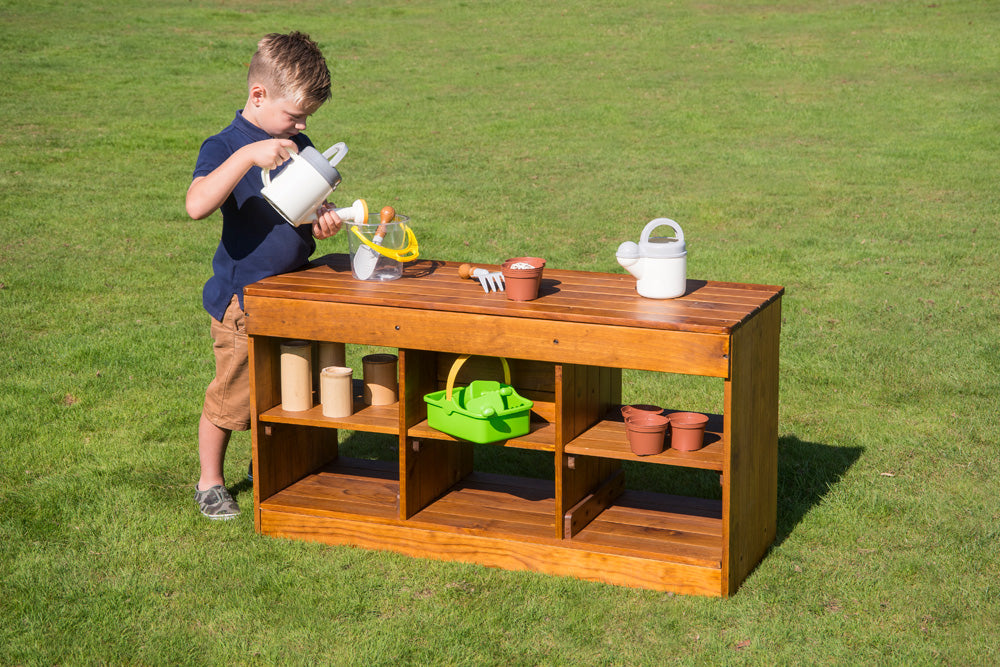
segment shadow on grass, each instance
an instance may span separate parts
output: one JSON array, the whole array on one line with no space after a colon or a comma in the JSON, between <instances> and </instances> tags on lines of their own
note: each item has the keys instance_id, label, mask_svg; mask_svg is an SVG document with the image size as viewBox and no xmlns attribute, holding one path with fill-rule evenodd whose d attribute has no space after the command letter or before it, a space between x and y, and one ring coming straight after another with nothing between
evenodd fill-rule
<instances>
[{"instance_id":1,"label":"shadow on grass","mask_svg":"<svg viewBox=\"0 0 1000 667\"><path fill-rule=\"evenodd\" d=\"M863 452L862 447L841 447L803 441L793 436L783 436L778 443L777 508L776 537L773 546L781 544L801 521L810 509L818 505L831 488L835 486ZM714 499L721 499L720 474L714 471L626 462L626 487L638 490Z\"/></svg>"},{"instance_id":2,"label":"shadow on grass","mask_svg":"<svg viewBox=\"0 0 1000 667\"><path fill-rule=\"evenodd\" d=\"M778 450L777 512L777 526L776 537L772 548L781 544L801 521L810 509L818 505L826 494L839 482L864 451L863 447L841 447L803 441L794 436L779 437Z\"/></svg>"}]
</instances>

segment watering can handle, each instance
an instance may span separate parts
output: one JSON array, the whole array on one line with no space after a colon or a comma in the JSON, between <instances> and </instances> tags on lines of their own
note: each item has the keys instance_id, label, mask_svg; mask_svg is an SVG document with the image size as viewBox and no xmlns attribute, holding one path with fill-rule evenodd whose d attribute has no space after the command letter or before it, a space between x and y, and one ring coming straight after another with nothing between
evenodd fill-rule
<instances>
[{"instance_id":1,"label":"watering can handle","mask_svg":"<svg viewBox=\"0 0 1000 667\"><path fill-rule=\"evenodd\" d=\"M678 223L673 220L666 218L658 218L647 223L641 235L640 242L648 242L651 231L657 227L665 225L673 228L676 234L675 237L679 242L684 243L684 238L683 231Z\"/></svg>"},{"instance_id":2,"label":"watering can handle","mask_svg":"<svg viewBox=\"0 0 1000 667\"><path fill-rule=\"evenodd\" d=\"M335 166L345 157L348 152L348 148L345 142L338 142L325 151L324 151L323 156L330 162L331 166Z\"/></svg>"},{"instance_id":3,"label":"watering can handle","mask_svg":"<svg viewBox=\"0 0 1000 667\"><path fill-rule=\"evenodd\" d=\"M446 389L446 401L452 402L452 393L454 382L461 367L471 356L467 354L463 354L458 357L453 364L448 377ZM508 361L503 357L499 357L504 371L504 384L510 385L510 371Z\"/></svg>"},{"instance_id":4,"label":"watering can handle","mask_svg":"<svg viewBox=\"0 0 1000 667\"><path fill-rule=\"evenodd\" d=\"M335 166L345 157L348 152L348 148L345 142L338 142L325 151L322 155L329 161L331 166ZM270 169L262 169L262 180L265 188L270 186ZM294 161L300 157L293 151L290 156Z\"/></svg>"},{"instance_id":5,"label":"watering can handle","mask_svg":"<svg viewBox=\"0 0 1000 667\"><path fill-rule=\"evenodd\" d=\"M265 188L269 187L270 183L270 169L262 169L262 180ZM299 155L295 152L290 152L290 158L294 161L300 159Z\"/></svg>"}]
</instances>

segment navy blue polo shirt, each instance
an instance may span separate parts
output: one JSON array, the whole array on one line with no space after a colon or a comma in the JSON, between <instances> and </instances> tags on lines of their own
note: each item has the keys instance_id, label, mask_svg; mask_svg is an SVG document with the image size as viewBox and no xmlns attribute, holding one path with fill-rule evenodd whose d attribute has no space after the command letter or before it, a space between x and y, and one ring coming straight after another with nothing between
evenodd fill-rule
<instances>
[{"instance_id":1,"label":"navy blue polo shirt","mask_svg":"<svg viewBox=\"0 0 1000 667\"><path fill-rule=\"evenodd\" d=\"M213 274L203 288L203 306L214 318L221 321L233 295L237 295L243 309L243 287L261 279L297 269L306 263L316 247L311 225L303 225L297 228L286 222L261 195L262 170L254 165L239 182L220 208L223 221L221 240L212 262ZM242 146L271 138L265 131L246 120L240 110L231 124L219 133L205 140L200 150L192 178L207 176ZM304 134L297 134L291 138L300 149L313 144Z\"/></svg>"}]
</instances>

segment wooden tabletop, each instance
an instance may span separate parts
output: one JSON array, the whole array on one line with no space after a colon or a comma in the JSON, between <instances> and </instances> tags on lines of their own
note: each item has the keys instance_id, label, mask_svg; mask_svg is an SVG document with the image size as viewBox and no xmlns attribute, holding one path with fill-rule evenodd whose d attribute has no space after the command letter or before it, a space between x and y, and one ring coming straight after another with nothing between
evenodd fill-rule
<instances>
[{"instance_id":1,"label":"wooden tabletop","mask_svg":"<svg viewBox=\"0 0 1000 667\"><path fill-rule=\"evenodd\" d=\"M399 280L383 282L355 280L351 273L349 255L331 254L315 260L305 269L268 278L246 287L245 294L251 296L327 301L440 311L461 312L568 322L621 325L645 328L719 334L729 334L752 315L782 294L784 287L688 279L686 293L679 298L660 300L641 297L636 291L636 279L627 273L604 273L562 270L549 266L544 269L539 298L528 302L509 301L503 292L485 293L478 280L460 278L458 274L460 263L431 260L417 260L404 265L403 275ZM491 270L499 270L499 266L476 265Z\"/></svg>"}]
</instances>

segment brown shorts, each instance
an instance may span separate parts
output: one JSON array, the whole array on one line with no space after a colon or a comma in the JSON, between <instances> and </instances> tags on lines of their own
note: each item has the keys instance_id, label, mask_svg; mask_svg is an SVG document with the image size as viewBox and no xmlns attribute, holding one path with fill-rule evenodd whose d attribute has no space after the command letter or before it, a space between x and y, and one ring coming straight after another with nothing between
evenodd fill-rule
<instances>
[{"instance_id":1,"label":"brown shorts","mask_svg":"<svg viewBox=\"0 0 1000 667\"><path fill-rule=\"evenodd\" d=\"M206 390L203 414L210 422L221 428L240 431L249 430L251 418L248 348L244 314L234 294L221 323L212 317L211 332L214 343L213 347L216 365L216 374Z\"/></svg>"}]
</instances>

